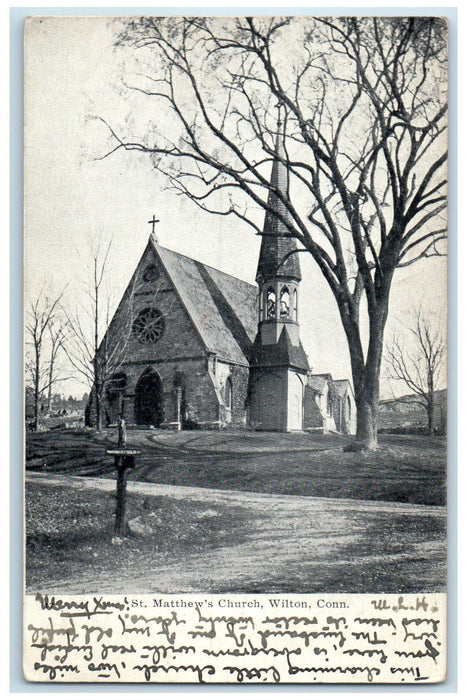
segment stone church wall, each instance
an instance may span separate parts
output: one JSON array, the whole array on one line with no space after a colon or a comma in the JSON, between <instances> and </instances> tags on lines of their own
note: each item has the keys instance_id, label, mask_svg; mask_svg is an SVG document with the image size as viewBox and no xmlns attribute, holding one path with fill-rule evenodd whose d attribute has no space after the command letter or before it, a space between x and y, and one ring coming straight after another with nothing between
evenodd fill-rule
<instances>
[{"instance_id":1,"label":"stone church wall","mask_svg":"<svg viewBox=\"0 0 467 700\"><path fill-rule=\"evenodd\" d=\"M269 431L283 431L287 430L287 369L275 369L270 372L258 372L252 373L250 388L251 396L249 420L252 428Z\"/></svg>"},{"instance_id":2,"label":"stone church wall","mask_svg":"<svg viewBox=\"0 0 467 700\"><path fill-rule=\"evenodd\" d=\"M133 281L122 300L107 332L107 346L109 355L112 359L112 374L126 374L123 411L127 425L135 424L135 393L138 381L145 370L154 369L162 381L161 396L161 422L174 422L177 418L176 384L183 385L183 418L190 417L194 421L218 421L218 402L207 371L205 349L184 307L166 275L152 252L148 250ZM143 311L152 308L159 310L163 315L164 327L162 335L154 342L142 342L132 330L134 322ZM93 392L88 410L88 424L95 425L95 392ZM157 265L157 276L155 280L145 280L145 273L149 265ZM114 411L104 405L103 424L115 421Z\"/></svg>"},{"instance_id":3,"label":"stone church wall","mask_svg":"<svg viewBox=\"0 0 467 700\"><path fill-rule=\"evenodd\" d=\"M246 420L246 408L248 392L249 368L233 365L231 368L230 376L232 381L233 393L232 416L232 423L238 425L244 425Z\"/></svg>"},{"instance_id":4,"label":"stone church wall","mask_svg":"<svg viewBox=\"0 0 467 700\"><path fill-rule=\"evenodd\" d=\"M240 426L244 426L246 422L246 406L248 391L249 368L233 364L220 361L216 361L213 376L213 380L218 388L218 394L220 405L219 421L223 424L228 424ZM227 385L230 380L231 388L231 408L228 407Z\"/></svg>"},{"instance_id":5,"label":"stone church wall","mask_svg":"<svg viewBox=\"0 0 467 700\"><path fill-rule=\"evenodd\" d=\"M160 271L158 278L153 282L146 282L140 279L136 283L134 293L128 296L122 305L121 312L126 324L132 324L144 308L156 308L163 314L165 326L164 332L157 342L146 344L139 341L133 333L129 333L127 347L125 351L126 359L130 358L135 361L182 358L204 354L204 347L184 307L166 275ZM142 266L144 276L145 263ZM151 263L152 257L146 262Z\"/></svg>"},{"instance_id":6,"label":"stone church wall","mask_svg":"<svg viewBox=\"0 0 467 700\"><path fill-rule=\"evenodd\" d=\"M116 422L122 410L127 425L150 425L166 427L180 419L183 428L243 426L248 422L249 427L264 430L282 431L312 428L335 430L334 418L342 417L344 430L351 430L351 423L336 396L327 396L328 386L318 402L317 397L294 370L285 366L256 368L241 366L234 353L229 362L229 345L222 333L222 323L234 325L235 333L239 332L238 319L232 311L209 324L209 312L213 314L212 297L218 310L225 300L207 272L197 276L201 264L183 258L179 270L173 253L159 251L156 245L149 244L114 316L106 334L107 353L111 360L111 372L107 374L108 386L102 411L103 425ZM86 422L95 424L95 392L93 388ZM198 290L197 303L203 304L202 309L191 305ZM354 408L352 404L350 418L354 420ZM208 287L199 287L201 278ZM192 318L185 307L191 308ZM177 288L172 284L172 276Z\"/></svg>"},{"instance_id":7,"label":"stone church wall","mask_svg":"<svg viewBox=\"0 0 467 700\"><path fill-rule=\"evenodd\" d=\"M182 390L181 415L182 423L191 427L195 427L200 423L209 422L213 423L219 420L219 406L212 382L206 368L206 359L201 356L197 359L190 359L174 362L149 362L124 364L122 368L127 378L127 385L123 397L123 416L128 427L135 424L135 391L137 383L144 371L150 368L156 371L162 381L162 391L161 422L169 423L177 421L177 406L176 389L179 385ZM94 426L96 421L95 402L95 392L92 391L90 405L87 410L88 416L87 424ZM104 402L103 413L103 425L107 425L109 415L108 406Z\"/></svg>"},{"instance_id":8,"label":"stone church wall","mask_svg":"<svg viewBox=\"0 0 467 700\"><path fill-rule=\"evenodd\" d=\"M186 382L186 413L187 419L193 423L192 427L196 427L201 423L207 422L211 423L219 421L219 404L212 381L207 370L207 359L203 359L202 361L191 366L190 371L187 375Z\"/></svg>"},{"instance_id":9,"label":"stone church wall","mask_svg":"<svg viewBox=\"0 0 467 700\"><path fill-rule=\"evenodd\" d=\"M162 422L169 423L177 420L177 409L176 388L178 384L182 389L182 396L181 417L182 423L196 424L205 421L218 421L218 402L210 379L206 370L206 359L201 356L197 359L179 360L175 362L165 362L155 363L151 366L157 371L162 381L163 391ZM130 423L134 423L134 389L139 377L147 366L136 365L128 367L130 377L130 392L125 399L125 418Z\"/></svg>"},{"instance_id":10,"label":"stone church wall","mask_svg":"<svg viewBox=\"0 0 467 700\"><path fill-rule=\"evenodd\" d=\"M311 428L323 428L323 417L319 408L316 402L316 394L310 386L305 385L304 398L304 429Z\"/></svg>"}]
</instances>

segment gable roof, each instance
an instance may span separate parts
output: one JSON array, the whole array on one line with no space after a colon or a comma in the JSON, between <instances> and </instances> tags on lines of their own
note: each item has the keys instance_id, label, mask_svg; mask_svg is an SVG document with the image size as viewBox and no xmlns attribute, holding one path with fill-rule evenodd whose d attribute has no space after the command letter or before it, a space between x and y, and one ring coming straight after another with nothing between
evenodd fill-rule
<instances>
[{"instance_id":1,"label":"gable roof","mask_svg":"<svg viewBox=\"0 0 467 700\"><path fill-rule=\"evenodd\" d=\"M345 397L346 394L349 390L353 396L352 385L348 379L333 380L331 373L324 373L322 374L314 374L309 376L307 384L318 394L323 394L324 388L328 385L330 392L341 398Z\"/></svg>"},{"instance_id":2,"label":"gable roof","mask_svg":"<svg viewBox=\"0 0 467 700\"><path fill-rule=\"evenodd\" d=\"M332 381L332 376L328 372L324 374L313 374L308 377L308 384L316 393L322 394L326 385L327 384Z\"/></svg>"},{"instance_id":3,"label":"gable roof","mask_svg":"<svg viewBox=\"0 0 467 700\"><path fill-rule=\"evenodd\" d=\"M162 262L183 304L207 350L226 360L241 364L248 365L249 359L249 351L256 335L257 325L256 309L257 287L186 256L162 247L151 237L150 241L155 254Z\"/></svg>"},{"instance_id":4,"label":"gable roof","mask_svg":"<svg viewBox=\"0 0 467 700\"><path fill-rule=\"evenodd\" d=\"M346 395L347 391L351 386L349 380L345 379L335 380L330 381L330 388L332 392L342 398Z\"/></svg>"}]
</instances>

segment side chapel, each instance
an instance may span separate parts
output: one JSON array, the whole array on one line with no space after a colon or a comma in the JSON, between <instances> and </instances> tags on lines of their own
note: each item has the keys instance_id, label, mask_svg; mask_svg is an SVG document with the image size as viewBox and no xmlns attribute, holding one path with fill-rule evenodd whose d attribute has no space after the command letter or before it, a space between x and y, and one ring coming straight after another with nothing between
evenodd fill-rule
<instances>
[{"instance_id":1,"label":"side chapel","mask_svg":"<svg viewBox=\"0 0 467 700\"><path fill-rule=\"evenodd\" d=\"M333 380L331 374L313 374L300 340L299 303L301 272L295 239L287 235L287 227L273 212L287 218L287 212L277 193L288 191L288 171L281 157L282 140L278 134L271 176L271 186L256 276L257 287L200 262L160 246L153 232L97 354L105 352L116 369L106 384L103 409L106 424L114 424L122 415L127 425L175 428L222 428L230 425L270 431L320 430L354 434L356 430L356 409L353 391L349 380ZM95 393L93 389L86 412L86 421L91 426L95 420Z\"/></svg>"}]
</instances>

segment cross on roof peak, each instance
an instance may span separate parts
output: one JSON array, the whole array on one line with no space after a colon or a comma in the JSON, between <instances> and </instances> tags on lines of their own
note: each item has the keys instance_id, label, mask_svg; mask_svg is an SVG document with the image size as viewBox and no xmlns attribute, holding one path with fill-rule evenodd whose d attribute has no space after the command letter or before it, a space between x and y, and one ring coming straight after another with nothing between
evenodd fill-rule
<instances>
[{"instance_id":1,"label":"cross on roof peak","mask_svg":"<svg viewBox=\"0 0 467 700\"><path fill-rule=\"evenodd\" d=\"M148 220L148 224L152 224L152 235L155 235L155 224L160 222L160 220L156 219L154 214L152 218L149 222Z\"/></svg>"}]
</instances>

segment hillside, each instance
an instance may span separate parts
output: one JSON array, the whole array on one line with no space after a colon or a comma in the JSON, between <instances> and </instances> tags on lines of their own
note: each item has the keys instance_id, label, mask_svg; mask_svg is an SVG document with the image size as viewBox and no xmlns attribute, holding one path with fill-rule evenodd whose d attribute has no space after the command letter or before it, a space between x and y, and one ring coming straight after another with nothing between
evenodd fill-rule
<instances>
[{"instance_id":1,"label":"hillside","mask_svg":"<svg viewBox=\"0 0 467 700\"><path fill-rule=\"evenodd\" d=\"M422 433L426 430L427 422L427 415L423 406L417 403L418 397L412 394L403 396L396 399L390 399L381 401L379 407L379 432ZM434 420L435 432L442 435L446 432L447 398L447 390L443 389L435 392L435 411Z\"/></svg>"}]
</instances>

